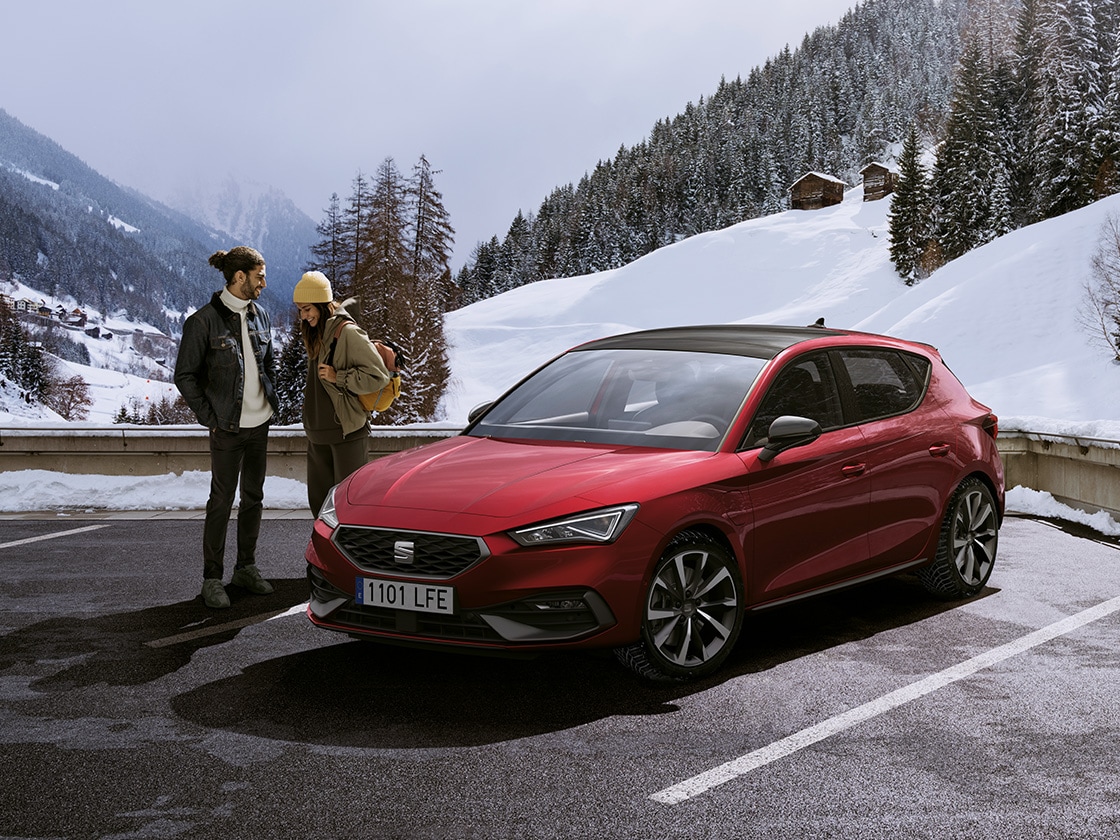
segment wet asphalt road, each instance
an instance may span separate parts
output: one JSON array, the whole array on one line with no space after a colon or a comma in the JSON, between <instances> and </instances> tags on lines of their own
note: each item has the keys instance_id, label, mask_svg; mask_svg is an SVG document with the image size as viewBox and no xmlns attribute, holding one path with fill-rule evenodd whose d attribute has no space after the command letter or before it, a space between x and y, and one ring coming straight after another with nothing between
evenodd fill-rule
<instances>
[{"instance_id":1,"label":"wet asphalt road","mask_svg":"<svg viewBox=\"0 0 1120 840\"><path fill-rule=\"evenodd\" d=\"M83 519L0 521L0 837L9 838L976 838L1107 838L1120 836L1120 549L1032 520L1010 518L1004 526L996 570L983 596L959 605L931 601L913 581L897 577L751 617L727 670L702 684L642 684L602 654L566 654L524 661L447 655L371 645L313 628L302 613L307 520L265 520L258 562L277 587L273 596L255 596L231 588L231 610L209 612L198 598L200 521ZM714 782L709 771L736 760Z\"/></svg>"}]
</instances>

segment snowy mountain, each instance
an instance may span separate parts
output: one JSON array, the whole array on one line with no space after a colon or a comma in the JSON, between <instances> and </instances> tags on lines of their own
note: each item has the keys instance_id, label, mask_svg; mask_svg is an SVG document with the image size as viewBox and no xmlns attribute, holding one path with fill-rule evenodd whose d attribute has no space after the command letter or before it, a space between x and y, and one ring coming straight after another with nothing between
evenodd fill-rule
<instances>
[{"instance_id":1,"label":"snowy mountain","mask_svg":"<svg viewBox=\"0 0 1120 840\"><path fill-rule=\"evenodd\" d=\"M210 183L196 182L180 191L169 201L174 208L212 228L227 233L231 242L250 245L261 251L268 263L269 284L275 288L277 299L290 300L290 295L303 271L312 261L310 246L319 239L315 223L304 213L279 189L248 180L240 180L228 174L223 180Z\"/></svg>"},{"instance_id":2,"label":"snowy mountain","mask_svg":"<svg viewBox=\"0 0 1120 840\"><path fill-rule=\"evenodd\" d=\"M230 178L214 189L198 186L177 210L104 178L72 154L0 109L0 280L14 280L60 297L69 296L82 305L142 321L173 335L180 327L179 315L203 304L222 281L207 260L215 250L246 244L259 248L268 261L270 284L279 300L290 301L291 292L310 259L310 247L317 239L315 224L278 190L239 183Z\"/></svg>"},{"instance_id":3,"label":"snowy mountain","mask_svg":"<svg viewBox=\"0 0 1120 840\"><path fill-rule=\"evenodd\" d=\"M1077 425L1081 433L1120 439L1120 369L1078 321L1092 256L1106 216L1120 213L1120 196L1113 196L1087 208L1013 232L948 264L918 286L905 287L889 263L888 200L865 202L857 187L838 206L812 211L788 211L695 236L659 250L621 268L575 278L547 280L519 288L448 314L446 324L454 379L442 407L449 422L461 424L472 406L493 398L538 365L575 344L612 333L665 326L710 323L764 323L806 325L823 316L828 326L885 333L936 345L952 369L977 398L989 404L1006 425L1013 423L1044 432Z\"/></svg>"}]
</instances>

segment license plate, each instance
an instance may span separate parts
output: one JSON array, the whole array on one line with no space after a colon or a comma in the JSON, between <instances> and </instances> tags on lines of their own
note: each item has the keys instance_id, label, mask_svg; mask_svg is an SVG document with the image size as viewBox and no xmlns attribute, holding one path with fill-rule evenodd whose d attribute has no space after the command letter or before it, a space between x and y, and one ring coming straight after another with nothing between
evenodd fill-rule
<instances>
[{"instance_id":1,"label":"license plate","mask_svg":"<svg viewBox=\"0 0 1120 840\"><path fill-rule=\"evenodd\" d=\"M374 578L366 578L358 577L356 589L356 601L359 605L433 613L454 614L454 587L412 583Z\"/></svg>"}]
</instances>

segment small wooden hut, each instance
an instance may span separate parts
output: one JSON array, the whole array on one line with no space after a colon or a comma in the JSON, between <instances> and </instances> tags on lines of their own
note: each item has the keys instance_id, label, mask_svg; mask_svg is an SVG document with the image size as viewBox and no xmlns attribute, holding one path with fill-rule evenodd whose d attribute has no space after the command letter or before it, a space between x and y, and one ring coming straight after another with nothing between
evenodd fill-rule
<instances>
[{"instance_id":1,"label":"small wooden hut","mask_svg":"<svg viewBox=\"0 0 1120 840\"><path fill-rule=\"evenodd\" d=\"M793 184L790 189L790 205L792 209L809 210L814 210L840 203L843 199L845 183L832 176L815 172L809 172Z\"/></svg>"},{"instance_id":2,"label":"small wooden hut","mask_svg":"<svg viewBox=\"0 0 1120 840\"><path fill-rule=\"evenodd\" d=\"M878 162L870 162L861 171L863 182L864 201L872 201L882 199L893 192L897 184L898 173L885 164Z\"/></svg>"}]
</instances>

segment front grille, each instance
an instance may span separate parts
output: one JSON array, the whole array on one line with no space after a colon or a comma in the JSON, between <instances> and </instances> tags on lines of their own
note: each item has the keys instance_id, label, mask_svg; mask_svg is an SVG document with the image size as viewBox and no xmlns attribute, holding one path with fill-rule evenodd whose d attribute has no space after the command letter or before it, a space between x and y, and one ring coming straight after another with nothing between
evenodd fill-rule
<instances>
[{"instance_id":1,"label":"front grille","mask_svg":"<svg viewBox=\"0 0 1120 840\"><path fill-rule=\"evenodd\" d=\"M332 539L341 552L353 563L364 570L401 576L440 579L450 578L466 570L489 555L485 542L480 538L424 532L404 531L347 525L342 525L336 531Z\"/></svg>"}]
</instances>

